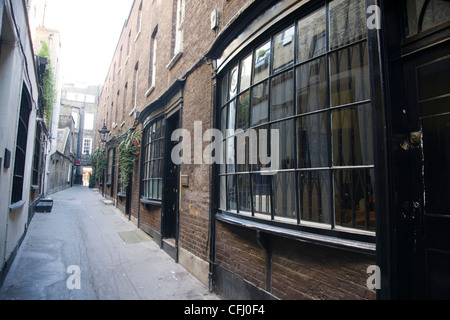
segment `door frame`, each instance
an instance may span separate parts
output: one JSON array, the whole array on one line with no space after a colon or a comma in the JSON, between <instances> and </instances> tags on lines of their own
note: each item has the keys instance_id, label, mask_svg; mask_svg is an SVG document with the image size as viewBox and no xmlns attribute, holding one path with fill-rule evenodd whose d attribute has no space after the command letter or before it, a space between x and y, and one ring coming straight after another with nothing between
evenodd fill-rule
<instances>
[{"instance_id":1,"label":"door frame","mask_svg":"<svg viewBox=\"0 0 450 320\"><path fill-rule=\"evenodd\" d=\"M169 194L164 191L167 186L167 173L169 162L171 162L171 149L170 147L172 143L171 139L172 131L177 129L182 128L182 110L180 107L178 110L165 117L165 141L163 173L163 191L161 214L161 247L167 251L173 257L176 262L178 262L178 251L179 229L180 199L180 174L181 170L180 165L176 165L176 177L174 183L176 191L175 194L171 193L174 198L169 200ZM175 205L175 217L174 221L170 221L165 215L168 204L172 204L173 201ZM168 245L164 244L164 239L170 239L174 237L175 243L175 253ZM178 122L175 128L169 126L169 121L174 120ZM168 227L167 223L172 223L175 225ZM171 228L170 232L168 232L168 228ZM178 117L177 121L174 117Z\"/></svg>"}]
</instances>

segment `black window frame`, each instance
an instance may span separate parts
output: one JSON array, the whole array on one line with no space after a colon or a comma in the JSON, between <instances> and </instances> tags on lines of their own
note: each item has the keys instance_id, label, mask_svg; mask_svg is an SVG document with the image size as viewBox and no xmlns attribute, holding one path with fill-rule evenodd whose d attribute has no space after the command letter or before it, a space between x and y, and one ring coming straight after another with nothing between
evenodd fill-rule
<instances>
[{"instance_id":1,"label":"black window frame","mask_svg":"<svg viewBox=\"0 0 450 320\"><path fill-rule=\"evenodd\" d=\"M230 72L237 66L238 71L243 60L252 54L252 66L250 92L250 99L252 99L252 89L267 82L269 86L267 107L269 120L265 122L252 125L251 103L250 102L248 128L254 129L294 119L294 157L295 167L280 171L294 174L295 183L294 187L295 191L296 218L293 222L286 223L274 219L273 189L272 176L265 176L269 180L268 187L272 196L269 202L270 209L265 213L271 218L265 219L255 215L255 205L253 195L255 189L252 183L255 175L250 166L248 172L228 172L227 165L216 165L218 192L216 199L218 212L223 220L236 221L236 219L246 220L271 226L304 231L335 237L354 239L370 243L375 243L375 226L371 227L367 220L365 229L354 228L355 218L353 209L352 226L338 225L335 215L334 187L330 187L329 199L331 206L330 228L322 228L328 224L312 226L307 224L302 224L299 195L299 175L303 172L307 173L312 172L318 173L328 172L330 186L334 186L335 172L342 170L365 170L366 175L370 172L372 188L370 197L373 197L375 192L375 166L373 156L370 164L339 166L333 166L332 149L331 145L332 141L331 114L340 110L347 110L361 106L366 106L373 118L373 105L371 97L371 72L370 67L367 63L368 82L366 87L369 91L368 98L339 105L333 107L330 96L331 76L330 57L334 54L361 45L365 45L365 54L369 55L368 38L368 31L366 27L363 38L354 40L334 48L330 48L330 17L329 6L332 1L319 1L308 10L301 13L297 13L277 24L243 49L219 72L217 83L217 115L216 122L221 130L223 122L221 115L226 114L225 122L228 126L229 118L228 106L234 99L237 105L238 97L245 93L238 91L231 99L229 95ZM328 114L327 143L327 148L329 155L329 166L322 168L302 168L298 166L297 122L300 118L320 114ZM298 90L296 81L297 69L311 62L324 58L326 66L326 108L300 114L298 110ZM326 39L326 51L302 61L298 61L298 24L302 19L324 9L325 11L326 27L325 31ZM287 74L289 70L293 71L294 92L293 97L293 114L283 118L272 120L270 115L271 103L270 85L273 79L282 74ZM221 185L228 189L228 177L233 177L233 180L237 180L241 174L251 174L249 190L252 194L252 207L251 214L239 214L238 181L233 182L236 196L236 208L230 208L227 191L225 191L225 209L221 207L222 198ZM274 73L272 69L273 63L274 37L282 31L287 30L290 26L294 26L294 63ZM255 82L253 82L256 50L270 41L269 75ZM375 143L373 136L375 132L373 120L370 126L372 133L371 147L374 147ZM222 98L222 82L227 88L228 97ZM238 111L236 106L235 113L235 122L237 122ZM363 0L364 16L366 7ZM227 137L222 130L225 142ZM236 161L236 152L233 153ZM225 176L225 182L221 181Z\"/></svg>"},{"instance_id":2,"label":"black window frame","mask_svg":"<svg viewBox=\"0 0 450 320\"><path fill-rule=\"evenodd\" d=\"M21 101L20 105L18 122L15 155L11 199L11 204L13 205L23 201L23 187L25 170L25 166L27 150L27 146L29 123L30 115L32 107L31 98L25 84L23 82Z\"/></svg>"},{"instance_id":3,"label":"black window frame","mask_svg":"<svg viewBox=\"0 0 450 320\"><path fill-rule=\"evenodd\" d=\"M161 202L163 197L162 193L163 187L164 160L165 150L165 122L166 120L164 115L153 120L147 124L145 126L143 134L142 153L142 166L141 164L142 176L141 180L142 186L142 199L149 201ZM157 187L156 192L156 197L154 194L154 184L155 182ZM155 127L155 131L152 137L152 128Z\"/></svg>"}]
</instances>

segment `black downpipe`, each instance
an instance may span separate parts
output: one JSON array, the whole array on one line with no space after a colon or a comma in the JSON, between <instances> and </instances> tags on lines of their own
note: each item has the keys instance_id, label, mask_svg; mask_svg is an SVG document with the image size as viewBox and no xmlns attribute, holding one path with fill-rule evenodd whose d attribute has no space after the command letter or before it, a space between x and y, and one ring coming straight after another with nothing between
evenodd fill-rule
<instances>
[{"instance_id":1,"label":"black downpipe","mask_svg":"<svg viewBox=\"0 0 450 320\"><path fill-rule=\"evenodd\" d=\"M271 252L271 248L270 235L259 230L257 230L256 233L256 238L257 242L263 250L265 254L266 260L266 291L270 293L271 291L271 269L272 265Z\"/></svg>"},{"instance_id":2,"label":"black downpipe","mask_svg":"<svg viewBox=\"0 0 450 320\"><path fill-rule=\"evenodd\" d=\"M215 261L215 212L217 211L218 197L218 191L216 191L218 183L218 177L216 173L218 164L212 164L209 168L211 188L210 189L210 216L209 237L210 251L209 276L208 274L209 282L209 291L212 292L214 291L214 283ZM211 79L211 98L210 123L212 128L217 128L217 123L218 123L216 111L217 99L216 73L214 69Z\"/></svg>"}]
</instances>

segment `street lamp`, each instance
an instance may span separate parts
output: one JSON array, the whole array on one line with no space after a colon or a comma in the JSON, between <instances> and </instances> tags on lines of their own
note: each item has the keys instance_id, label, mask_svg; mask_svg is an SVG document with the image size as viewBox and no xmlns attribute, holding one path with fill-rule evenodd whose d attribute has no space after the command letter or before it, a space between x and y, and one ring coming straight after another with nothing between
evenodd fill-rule
<instances>
[{"instance_id":1,"label":"street lamp","mask_svg":"<svg viewBox=\"0 0 450 320\"><path fill-rule=\"evenodd\" d=\"M107 140L107 138L110 132L107 128L106 125L105 121L104 124L101 130L99 130L100 136L100 138L102 142L106 142Z\"/></svg>"}]
</instances>

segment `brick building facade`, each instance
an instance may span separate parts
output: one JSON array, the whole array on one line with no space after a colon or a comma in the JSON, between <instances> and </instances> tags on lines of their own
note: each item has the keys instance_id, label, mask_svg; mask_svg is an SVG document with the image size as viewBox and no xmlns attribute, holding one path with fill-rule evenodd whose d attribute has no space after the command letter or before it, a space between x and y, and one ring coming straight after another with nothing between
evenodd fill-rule
<instances>
[{"instance_id":1,"label":"brick building facade","mask_svg":"<svg viewBox=\"0 0 450 320\"><path fill-rule=\"evenodd\" d=\"M414 166L401 166L406 161L399 145L405 150L414 142L396 143L413 129L413 122L405 122L392 106L406 97L398 92L413 85L405 82L399 90L395 79L422 58L418 53L424 44L436 44L434 55L437 64L447 51L438 46L448 40L448 24L438 13L450 9L437 0L431 5L407 1L408 5L369 1L245 1L135 0L120 36L98 105L97 131L105 124L111 133L106 144L108 163L101 187L105 194L177 261L223 297L238 299L365 299L407 297L412 293L401 286L413 278L415 291L427 285L424 296L445 295L447 289L433 276L448 277L438 263L417 256L417 250L405 255L397 254L411 245L410 223L398 216L427 215L420 192L406 193L403 188L413 188L402 180ZM119 186L118 143L129 129L142 136L129 187L125 190ZM400 30L405 22L389 20L390 16L405 12L412 33L394 32L369 25L372 9L380 10L375 18L394 30ZM447 266L449 247L439 248L421 242L420 254L437 254ZM213 154L207 154L212 141L202 133L213 128L221 129ZM251 132L260 137L255 150L249 141L240 149L239 141ZM264 151L280 156L278 165L274 170L264 158ZM279 139L277 145L260 139L267 131ZM377 265L376 282L372 287L368 281L371 267ZM422 261L406 273L402 269L412 258ZM416 59L410 65L404 56L401 64L394 64L403 52ZM431 225L421 225L422 231L443 222L434 214ZM222 153L228 162L207 164ZM424 97L435 99L438 93L425 90ZM402 204L413 203L415 209L406 212ZM443 130L432 133L444 138L449 135ZM430 157L442 158L446 155L430 153ZM409 45L399 46L403 36ZM443 108L436 105L433 115ZM420 198L411 201L411 193ZM448 180L440 184L447 189Z\"/></svg>"}]
</instances>

